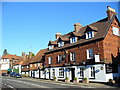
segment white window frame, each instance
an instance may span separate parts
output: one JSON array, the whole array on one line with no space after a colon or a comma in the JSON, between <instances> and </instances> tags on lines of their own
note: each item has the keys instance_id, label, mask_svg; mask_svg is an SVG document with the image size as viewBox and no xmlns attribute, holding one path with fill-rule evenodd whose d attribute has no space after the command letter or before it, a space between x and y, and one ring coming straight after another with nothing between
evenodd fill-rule
<instances>
[{"instance_id":1,"label":"white window frame","mask_svg":"<svg viewBox=\"0 0 120 90\"><path fill-rule=\"evenodd\" d=\"M94 57L94 53L93 49L88 49L87 52L87 59L93 59Z\"/></svg>"},{"instance_id":2,"label":"white window frame","mask_svg":"<svg viewBox=\"0 0 120 90\"><path fill-rule=\"evenodd\" d=\"M35 64L35 68L37 66L36 62Z\"/></svg>"},{"instance_id":3,"label":"white window frame","mask_svg":"<svg viewBox=\"0 0 120 90\"><path fill-rule=\"evenodd\" d=\"M54 45L50 45L48 46L49 50L52 50L54 47Z\"/></svg>"},{"instance_id":4,"label":"white window frame","mask_svg":"<svg viewBox=\"0 0 120 90\"><path fill-rule=\"evenodd\" d=\"M74 52L70 52L70 61L75 61L76 57L76 53Z\"/></svg>"},{"instance_id":5,"label":"white window frame","mask_svg":"<svg viewBox=\"0 0 120 90\"><path fill-rule=\"evenodd\" d=\"M38 63L38 66L40 66L40 63Z\"/></svg>"},{"instance_id":6,"label":"white window frame","mask_svg":"<svg viewBox=\"0 0 120 90\"><path fill-rule=\"evenodd\" d=\"M64 77L64 68L59 68L59 77Z\"/></svg>"},{"instance_id":7,"label":"white window frame","mask_svg":"<svg viewBox=\"0 0 120 90\"><path fill-rule=\"evenodd\" d=\"M58 55L58 63L62 63L62 55Z\"/></svg>"},{"instance_id":8,"label":"white window frame","mask_svg":"<svg viewBox=\"0 0 120 90\"><path fill-rule=\"evenodd\" d=\"M80 67L80 78L84 78L84 67Z\"/></svg>"},{"instance_id":9,"label":"white window frame","mask_svg":"<svg viewBox=\"0 0 120 90\"><path fill-rule=\"evenodd\" d=\"M52 64L52 57L48 57L48 63L49 65Z\"/></svg>"},{"instance_id":10,"label":"white window frame","mask_svg":"<svg viewBox=\"0 0 120 90\"><path fill-rule=\"evenodd\" d=\"M58 47L60 47L64 46L64 42L63 41L59 41L58 43Z\"/></svg>"},{"instance_id":11,"label":"white window frame","mask_svg":"<svg viewBox=\"0 0 120 90\"><path fill-rule=\"evenodd\" d=\"M86 32L86 39L90 39L94 37L94 31L88 31L90 32Z\"/></svg>"},{"instance_id":12,"label":"white window frame","mask_svg":"<svg viewBox=\"0 0 120 90\"><path fill-rule=\"evenodd\" d=\"M55 75L55 69L52 69L52 77L56 76Z\"/></svg>"},{"instance_id":13,"label":"white window frame","mask_svg":"<svg viewBox=\"0 0 120 90\"><path fill-rule=\"evenodd\" d=\"M116 27L112 27L113 35L120 36L120 33L119 28Z\"/></svg>"},{"instance_id":14,"label":"white window frame","mask_svg":"<svg viewBox=\"0 0 120 90\"><path fill-rule=\"evenodd\" d=\"M70 43L74 43L77 42L77 37L71 37L70 39Z\"/></svg>"},{"instance_id":15,"label":"white window frame","mask_svg":"<svg viewBox=\"0 0 120 90\"><path fill-rule=\"evenodd\" d=\"M95 67L90 67L90 78L95 78Z\"/></svg>"}]
</instances>

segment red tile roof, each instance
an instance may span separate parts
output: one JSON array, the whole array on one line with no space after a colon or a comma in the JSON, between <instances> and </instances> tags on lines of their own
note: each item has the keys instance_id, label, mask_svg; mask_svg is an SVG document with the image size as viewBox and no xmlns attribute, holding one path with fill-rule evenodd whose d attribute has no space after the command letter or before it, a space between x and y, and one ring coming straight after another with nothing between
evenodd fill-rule
<instances>
[{"instance_id":1,"label":"red tile roof","mask_svg":"<svg viewBox=\"0 0 120 90\"><path fill-rule=\"evenodd\" d=\"M43 49L39 51L36 55L36 57L35 55L32 59L31 57L29 64L30 63L40 62L42 59L42 57L46 54L44 54L47 50L48 49Z\"/></svg>"}]
</instances>

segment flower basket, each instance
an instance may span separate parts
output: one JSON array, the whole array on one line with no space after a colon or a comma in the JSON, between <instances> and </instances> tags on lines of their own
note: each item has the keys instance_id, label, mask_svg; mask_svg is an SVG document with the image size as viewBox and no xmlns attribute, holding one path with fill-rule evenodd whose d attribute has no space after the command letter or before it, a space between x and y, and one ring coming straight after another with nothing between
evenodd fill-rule
<instances>
[{"instance_id":1,"label":"flower basket","mask_svg":"<svg viewBox=\"0 0 120 90\"><path fill-rule=\"evenodd\" d=\"M53 77L53 81L58 81L56 77Z\"/></svg>"},{"instance_id":2,"label":"flower basket","mask_svg":"<svg viewBox=\"0 0 120 90\"><path fill-rule=\"evenodd\" d=\"M78 77L75 77L73 82L76 83L78 83L80 81L76 78Z\"/></svg>"},{"instance_id":3,"label":"flower basket","mask_svg":"<svg viewBox=\"0 0 120 90\"><path fill-rule=\"evenodd\" d=\"M84 83L89 83L89 81L86 77L81 81Z\"/></svg>"},{"instance_id":4,"label":"flower basket","mask_svg":"<svg viewBox=\"0 0 120 90\"><path fill-rule=\"evenodd\" d=\"M65 82L70 82L69 78L67 76L65 79Z\"/></svg>"}]
</instances>

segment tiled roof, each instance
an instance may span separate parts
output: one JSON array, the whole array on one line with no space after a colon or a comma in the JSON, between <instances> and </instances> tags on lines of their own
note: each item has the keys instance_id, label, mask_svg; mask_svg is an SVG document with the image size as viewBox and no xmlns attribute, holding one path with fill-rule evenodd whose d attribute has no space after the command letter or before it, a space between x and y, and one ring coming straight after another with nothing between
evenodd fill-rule
<instances>
[{"instance_id":1,"label":"tiled roof","mask_svg":"<svg viewBox=\"0 0 120 90\"><path fill-rule=\"evenodd\" d=\"M11 60L16 59L20 60L22 58L19 56L9 54L5 55L4 56L3 54L2 59L10 59Z\"/></svg>"},{"instance_id":2,"label":"tiled roof","mask_svg":"<svg viewBox=\"0 0 120 90\"><path fill-rule=\"evenodd\" d=\"M41 62L39 61L41 61L43 56L44 56L44 54L47 50L48 49L44 49L40 50L37 54L37 55L32 58L31 58L29 63Z\"/></svg>"},{"instance_id":3,"label":"tiled roof","mask_svg":"<svg viewBox=\"0 0 120 90\"><path fill-rule=\"evenodd\" d=\"M49 44L53 44L53 45L57 44L57 40L55 41L49 41Z\"/></svg>"},{"instance_id":4,"label":"tiled roof","mask_svg":"<svg viewBox=\"0 0 120 90\"><path fill-rule=\"evenodd\" d=\"M30 59L25 58L24 60L23 58L23 62L22 60L21 65L29 65Z\"/></svg>"},{"instance_id":5,"label":"tiled roof","mask_svg":"<svg viewBox=\"0 0 120 90\"><path fill-rule=\"evenodd\" d=\"M113 15L113 16L109 21L107 17L94 23L88 25L81 28L78 32L81 37L80 38L76 43L71 44L67 44L61 47L56 47L52 50L47 50L46 54L47 53L49 53L53 51L62 49L76 45L85 43L96 40L101 39L105 37L107 32L108 32L109 28L111 24L115 17L117 20L118 20L116 16L117 15ZM85 36L85 34L87 27L91 28L91 29L96 31L97 32L94 37L90 39L86 39ZM74 31L67 34L61 36L64 37L68 37L66 38L70 37L70 34L73 33L75 34Z\"/></svg>"}]
</instances>

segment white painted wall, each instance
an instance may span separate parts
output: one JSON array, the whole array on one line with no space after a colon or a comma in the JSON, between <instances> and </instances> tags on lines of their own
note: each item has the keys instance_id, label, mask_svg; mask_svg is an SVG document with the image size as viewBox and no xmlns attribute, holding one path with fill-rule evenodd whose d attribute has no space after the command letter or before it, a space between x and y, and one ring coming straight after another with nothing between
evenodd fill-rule
<instances>
[{"instance_id":1,"label":"white painted wall","mask_svg":"<svg viewBox=\"0 0 120 90\"><path fill-rule=\"evenodd\" d=\"M0 62L1 66L1 70L6 70L10 68L9 66L10 62L9 59L1 59Z\"/></svg>"}]
</instances>

